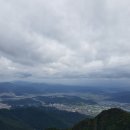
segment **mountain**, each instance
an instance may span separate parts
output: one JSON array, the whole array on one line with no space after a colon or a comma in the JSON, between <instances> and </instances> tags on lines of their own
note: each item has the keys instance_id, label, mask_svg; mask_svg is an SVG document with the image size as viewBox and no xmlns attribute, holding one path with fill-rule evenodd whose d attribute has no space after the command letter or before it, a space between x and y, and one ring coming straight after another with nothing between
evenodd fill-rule
<instances>
[{"instance_id":1,"label":"mountain","mask_svg":"<svg viewBox=\"0 0 130 130\"><path fill-rule=\"evenodd\" d=\"M26 108L17 108L8 110L6 109L1 109L0 112L0 130L43 130L46 128L66 128L71 127L76 123L82 120L83 118L84 120L86 116L78 113L74 113L70 112L62 111L52 108L48 107L30 107Z\"/></svg>"},{"instance_id":2,"label":"mountain","mask_svg":"<svg viewBox=\"0 0 130 130\"><path fill-rule=\"evenodd\" d=\"M86 119L80 122L73 127L72 130L130 130L130 113L127 112L117 108L111 108L113 109L106 110L102 112L97 116L93 119Z\"/></svg>"},{"instance_id":3,"label":"mountain","mask_svg":"<svg viewBox=\"0 0 130 130\"><path fill-rule=\"evenodd\" d=\"M103 92L105 91L101 89L104 89L98 86L95 87L87 86L86 87L82 86L71 85L55 84L40 83L24 82L0 82L0 94L3 93L14 93L16 95L33 94L39 94L56 93L72 93L77 92L84 93L89 92L97 94L105 93Z\"/></svg>"},{"instance_id":4,"label":"mountain","mask_svg":"<svg viewBox=\"0 0 130 130\"><path fill-rule=\"evenodd\" d=\"M128 90L126 91L116 92L111 94L109 99L106 100L114 101L122 103L130 103L130 91Z\"/></svg>"},{"instance_id":5,"label":"mountain","mask_svg":"<svg viewBox=\"0 0 130 130\"><path fill-rule=\"evenodd\" d=\"M60 129L69 130L130 130L130 113L120 109L116 108L109 109L102 112L94 118L93 119L91 118L85 119L83 118L87 117L78 113L67 112L65 111L60 111L56 109L47 107L29 107L27 108L17 108L8 110L6 109L1 109L0 112L0 130L62 130ZM78 123L73 127L71 126L76 123ZM83 119L83 121L79 121ZM66 129L69 128L71 129Z\"/></svg>"}]
</instances>

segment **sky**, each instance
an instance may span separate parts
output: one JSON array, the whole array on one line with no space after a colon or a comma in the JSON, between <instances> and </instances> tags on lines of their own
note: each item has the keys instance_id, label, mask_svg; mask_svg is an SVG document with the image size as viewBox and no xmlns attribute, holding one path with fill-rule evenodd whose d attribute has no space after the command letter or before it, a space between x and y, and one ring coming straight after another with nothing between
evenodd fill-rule
<instances>
[{"instance_id":1,"label":"sky","mask_svg":"<svg viewBox=\"0 0 130 130\"><path fill-rule=\"evenodd\" d=\"M100 81L108 81L113 80L127 82L130 78L130 0L58 0L0 0L0 81L24 80L29 81L45 81L49 82L51 81L62 82L63 80L69 82L74 81L82 82L83 80L97 83Z\"/></svg>"}]
</instances>

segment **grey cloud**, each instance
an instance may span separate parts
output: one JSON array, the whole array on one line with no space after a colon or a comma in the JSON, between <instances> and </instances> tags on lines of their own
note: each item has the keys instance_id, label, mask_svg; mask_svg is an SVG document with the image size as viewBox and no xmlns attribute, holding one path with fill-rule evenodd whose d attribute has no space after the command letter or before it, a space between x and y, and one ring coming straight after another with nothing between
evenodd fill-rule
<instances>
[{"instance_id":1,"label":"grey cloud","mask_svg":"<svg viewBox=\"0 0 130 130\"><path fill-rule=\"evenodd\" d=\"M4 76L4 78L10 79L21 79L27 77L27 79L31 80L31 78L36 80L40 78L79 78L87 78L91 79L96 78L130 78L130 43L129 45L130 37L129 38L130 31L130 20L129 16L130 10L129 11L130 2L127 0L123 1L119 0L96 0L98 1L90 0L61 0L63 1L57 0L50 1L44 0L30 0L26 1L24 0L20 1L14 0L1 0L0 3L0 64L0 77ZM22 76L17 76L20 74Z\"/></svg>"},{"instance_id":2,"label":"grey cloud","mask_svg":"<svg viewBox=\"0 0 130 130\"><path fill-rule=\"evenodd\" d=\"M31 74L27 73L19 73L21 74L16 74L21 78L27 78L33 76Z\"/></svg>"}]
</instances>

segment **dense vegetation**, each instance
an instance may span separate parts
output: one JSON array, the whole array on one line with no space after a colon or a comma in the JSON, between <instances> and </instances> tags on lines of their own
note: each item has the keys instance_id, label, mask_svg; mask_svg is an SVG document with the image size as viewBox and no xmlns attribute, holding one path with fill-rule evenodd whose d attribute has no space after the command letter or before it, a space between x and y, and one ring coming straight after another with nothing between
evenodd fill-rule
<instances>
[{"instance_id":1,"label":"dense vegetation","mask_svg":"<svg viewBox=\"0 0 130 130\"><path fill-rule=\"evenodd\" d=\"M130 130L130 113L124 111L120 109L113 108L113 109L108 110L104 111L97 116L93 119L87 119L82 121L73 127L72 130Z\"/></svg>"},{"instance_id":2,"label":"dense vegetation","mask_svg":"<svg viewBox=\"0 0 130 130\"><path fill-rule=\"evenodd\" d=\"M20 108L8 110L4 109L0 110L0 129L3 130L130 130L130 113L123 111L124 110L114 108L109 110L106 110L101 113L93 119L86 119L78 123L72 127L73 124L86 117L83 115L81 115L77 113L74 113L56 110L56 109L42 107L38 108L30 107L28 108ZM69 129L66 128L68 127Z\"/></svg>"},{"instance_id":3,"label":"dense vegetation","mask_svg":"<svg viewBox=\"0 0 130 130\"><path fill-rule=\"evenodd\" d=\"M18 108L9 110L3 109L0 110L0 129L3 130L38 130L42 130L46 128L52 127L53 128L66 128L71 127L76 123L85 118L87 116L82 115L78 113L67 112L65 111L60 111L56 109L48 107L30 107L26 108Z\"/></svg>"}]
</instances>

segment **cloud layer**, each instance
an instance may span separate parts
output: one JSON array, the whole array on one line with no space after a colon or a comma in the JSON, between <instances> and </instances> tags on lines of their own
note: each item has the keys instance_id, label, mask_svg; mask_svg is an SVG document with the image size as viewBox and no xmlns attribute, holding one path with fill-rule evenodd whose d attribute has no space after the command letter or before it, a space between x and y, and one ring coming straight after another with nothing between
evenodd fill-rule
<instances>
[{"instance_id":1,"label":"cloud layer","mask_svg":"<svg viewBox=\"0 0 130 130\"><path fill-rule=\"evenodd\" d=\"M118 79L119 78L130 78L130 31L130 16L129 18L130 10L130 0L90 0L55 0L51 1L45 0L24 0L20 1L14 0L0 0L0 80L19 80L23 79L32 80L47 79L51 78L53 79L58 78L62 79L67 78L71 79L74 78L83 78L92 79L103 78L107 79L114 78Z\"/></svg>"}]
</instances>

